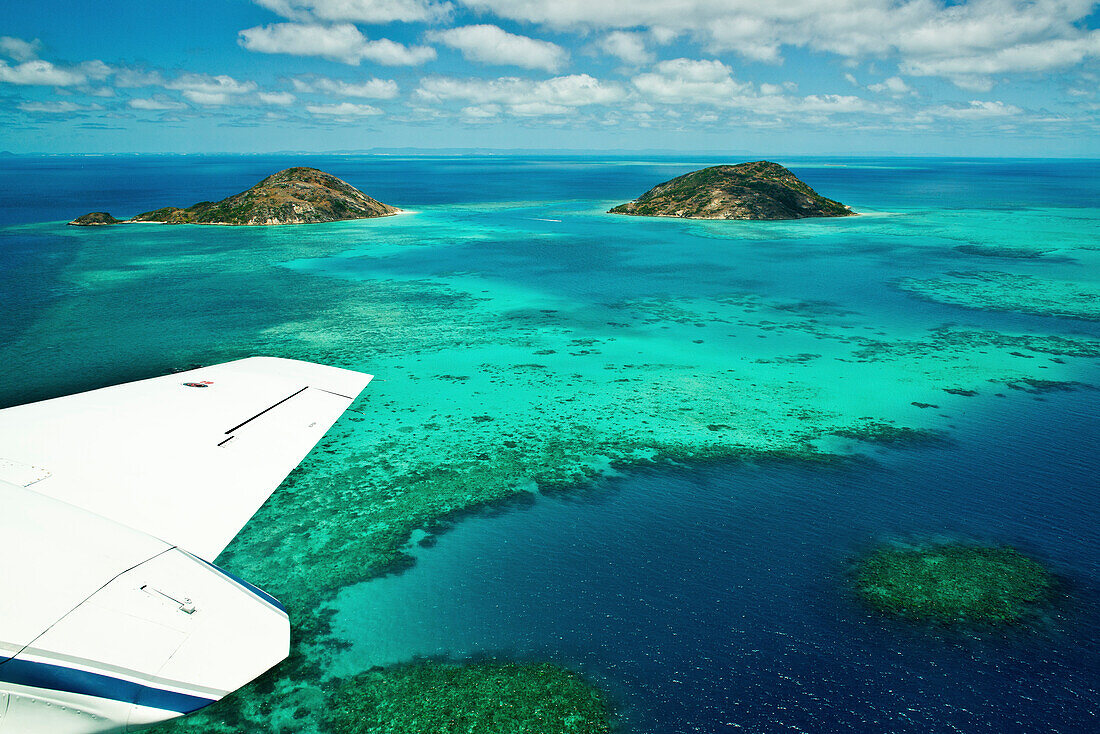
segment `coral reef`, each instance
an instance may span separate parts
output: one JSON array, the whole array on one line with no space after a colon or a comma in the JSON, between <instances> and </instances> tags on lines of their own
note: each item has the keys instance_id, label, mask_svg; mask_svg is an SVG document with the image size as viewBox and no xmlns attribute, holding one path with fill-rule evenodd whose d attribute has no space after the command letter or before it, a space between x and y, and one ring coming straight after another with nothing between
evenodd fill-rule
<instances>
[{"instance_id":1,"label":"coral reef","mask_svg":"<svg viewBox=\"0 0 1100 734\"><path fill-rule=\"evenodd\" d=\"M972 308L1004 311L1096 321L1100 320L1100 288L1097 283L1057 280L993 271L949 273L949 277L923 280L915 279L902 279L896 284L903 290L940 302Z\"/></svg>"},{"instance_id":2,"label":"coral reef","mask_svg":"<svg viewBox=\"0 0 1100 734\"><path fill-rule=\"evenodd\" d=\"M950 415L965 410L986 410L985 397L1007 387L1052 389L1047 383L1082 381L1083 361L1100 355L1100 343L1087 339L897 321L861 302L834 303L802 284L768 286L737 282L729 275L704 293L695 281L679 281L687 248L673 240L666 249L632 230L661 224L636 220L609 224L601 213L583 221L584 228L605 225L624 237L614 248L585 246L583 273L569 273L570 287L546 273L572 267L563 237L537 251L547 282L505 277L492 259L541 236L520 228L517 217L471 216L459 206L413 215L306 228L111 227L91 237L73 227L63 231L79 245L62 273L60 293L3 345L4 357L19 368L0 386L1 405L260 353L362 369L378 376L353 407L224 552L219 564L279 596L294 619L294 651L290 661L225 702L165 730L225 734L251 729L313 734L326 710L324 667L331 647L325 605L340 588L408 567L410 541L438 532L463 514L529 497L531 492L585 485L595 474L651 462L750 460L836 461L865 442L919 447L939 439ZM756 243L721 242L723 255L738 246L738 268ZM607 289L605 283L630 281L630 288Z\"/></svg>"},{"instance_id":3,"label":"coral reef","mask_svg":"<svg viewBox=\"0 0 1100 734\"><path fill-rule=\"evenodd\" d=\"M606 697L577 674L548 663L530 664L486 662L457 665L435 662L420 662L366 672L342 684L333 699L328 728L334 734L482 733L487 734L604 734L611 731L611 713Z\"/></svg>"},{"instance_id":4,"label":"coral reef","mask_svg":"<svg viewBox=\"0 0 1100 734\"><path fill-rule=\"evenodd\" d=\"M1053 578L1042 566L1010 547L987 547L959 544L936 544L918 548L884 548L876 550L860 563L856 571L855 584L859 598L878 611L911 619L944 623L1009 624L1019 622L1049 597L1054 584Z\"/></svg>"}]
</instances>

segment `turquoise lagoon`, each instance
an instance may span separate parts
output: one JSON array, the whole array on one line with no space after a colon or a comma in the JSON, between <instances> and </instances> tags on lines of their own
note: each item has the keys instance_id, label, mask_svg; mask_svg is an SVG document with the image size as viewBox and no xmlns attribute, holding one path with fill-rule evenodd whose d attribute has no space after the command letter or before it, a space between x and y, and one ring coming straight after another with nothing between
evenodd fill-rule
<instances>
[{"instance_id":1,"label":"turquoise lagoon","mask_svg":"<svg viewBox=\"0 0 1100 734\"><path fill-rule=\"evenodd\" d=\"M422 656L548 660L578 669L612 693L623 731L1089 731L1095 729L1100 665L1100 503L1097 498L1100 325L1086 317L1021 308L1018 288L989 289L988 283L1026 283L1055 302L1066 287L1088 308L1100 297L1100 180L1094 162L888 159L780 160L821 193L852 205L859 218L773 223L696 222L611 216L603 212L661 181L717 160L671 158L284 156L7 159L0 164L3 382L0 404L12 404L253 354L303 358L369 371L378 379L218 561L282 598L296 621L296 655L258 684L178 728L196 731L322 731L327 692L345 675ZM1062 599L1037 628L1000 633L930 630L875 618L849 598L847 574L852 558L875 544L931 539L1010 543L1044 561L1064 580ZM281 228L164 227L65 228L63 221L91 209L123 214L228 195L288 165L317 165L408 213L380 220Z\"/></svg>"}]
</instances>

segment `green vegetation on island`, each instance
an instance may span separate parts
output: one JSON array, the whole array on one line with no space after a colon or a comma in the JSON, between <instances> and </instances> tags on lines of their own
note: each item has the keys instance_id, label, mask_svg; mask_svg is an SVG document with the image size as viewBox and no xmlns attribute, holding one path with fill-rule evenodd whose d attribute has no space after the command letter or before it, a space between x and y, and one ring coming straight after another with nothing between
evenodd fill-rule
<instances>
[{"instance_id":1,"label":"green vegetation on island","mask_svg":"<svg viewBox=\"0 0 1100 734\"><path fill-rule=\"evenodd\" d=\"M985 547L951 543L930 545L922 548L882 548L873 552L858 565L855 581L856 592L863 601L878 611L914 620L939 622L945 624L1010 624L1019 622L1049 598L1054 585L1053 577L1042 566L1010 547Z\"/></svg>"},{"instance_id":2,"label":"green vegetation on island","mask_svg":"<svg viewBox=\"0 0 1100 734\"><path fill-rule=\"evenodd\" d=\"M386 216L398 213L399 209L379 202L338 178L314 168L294 167L272 174L248 190L215 202L201 202L186 208L166 207L140 214L127 221L173 224L265 225L317 223ZM97 225L123 223L108 214L100 212L85 215L72 221L71 225Z\"/></svg>"},{"instance_id":3,"label":"green vegetation on island","mask_svg":"<svg viewBox=\"0 0 1100 734\"><path fill-rule=\"evenodd\" d=\"M335 734L448 734L452 733L503 734L603 734L611 731L611 710L604 694L575 673L549 663L527 664L488 662L459 665L434 662L419 662L365 672L342 685L333 698L328 729Z\"/></svg>"},{"instance_id":4,"label":"green vegetation on island","mask_svg":"<svg viewBox=\"0 0 1100 734\"><path fill-rule=\"evenodd\" d=\"M855 213L844 204L822 197L783 166L769 161L759 161L740 164L713 166L683 175L658 185L635 200L610 209L610 213L643 216L659 216L697 219L742 220L784 220L814 217L833 217L850 216Z\"/></svg>"}]
</instances>

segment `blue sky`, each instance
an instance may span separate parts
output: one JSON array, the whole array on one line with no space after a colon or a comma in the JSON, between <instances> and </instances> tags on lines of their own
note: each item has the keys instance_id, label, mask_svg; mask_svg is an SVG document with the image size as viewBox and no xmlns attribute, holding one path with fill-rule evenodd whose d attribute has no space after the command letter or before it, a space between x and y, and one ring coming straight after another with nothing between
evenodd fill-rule
<instances>
[{"instance_id":1,"label":"blue sky","mask_svg":"<svg viewBox=\"0 0 1100 734\"><path fill-rule=\"evenodd\" d=\"M350 0L105 0L95 3L42 1L9 4L0 25L0 151L53 153L330 151L381 148L518 148L723 150L778 154L850 154L1100 156L1100 3L1089 0L781 0Z\"/></svg>"}]
</instances>

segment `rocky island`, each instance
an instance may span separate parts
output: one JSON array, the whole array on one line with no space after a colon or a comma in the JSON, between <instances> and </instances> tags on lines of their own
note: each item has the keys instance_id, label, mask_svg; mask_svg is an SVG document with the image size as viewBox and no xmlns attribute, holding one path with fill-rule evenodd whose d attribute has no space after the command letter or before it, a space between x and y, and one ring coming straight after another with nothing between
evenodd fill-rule
<instances>
[{"instance_id":1,"label":"rocky island","mask_svg":"<svg viewBox=\"0 0 1100 734\"><path fill-rule=\"evenodd\" d=\"M293 167L268 176L250 189L216 202L201 202L186 208L167 207L140 214L128 220L119 220L104 212L95 212L74 219L69 225L85 226L135 222L150 222L172 224L249 225L273 225L317 223L386 216L398 213L399 209L377 201L340 179L317 169L306 167Z\"/></svg>"},{"instance_id":2,"label":"rocky island","mask_svg":"<svg viewBox=\"0 0 1100 734\"><path fill-rule=\"evenodd\" d=\"M635 200L610 209L610 213L643 216L654 216L722 220L782 220L815 217L831 217L850 216L856 214L848 206L821 196L781 165L767 160L733 165L713 166L683 175L658 185Z\"/></svg>"},{"instance_id":3,"label":"rocky island","mask_svg":"<svg viewBox=\"0 0 1100 734\"><path fill-rule=\"evenodd\" d=\"M69 223L70 225L81 226L100 226L117 224L122 221L105 212L91 212L75 219Z\"/></svg>"}]
</instances>

